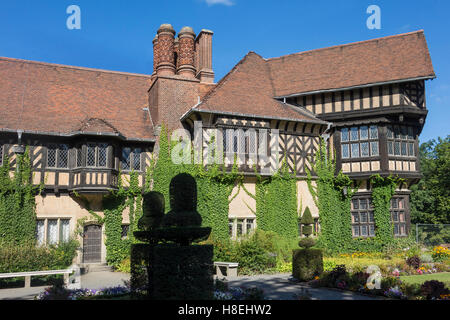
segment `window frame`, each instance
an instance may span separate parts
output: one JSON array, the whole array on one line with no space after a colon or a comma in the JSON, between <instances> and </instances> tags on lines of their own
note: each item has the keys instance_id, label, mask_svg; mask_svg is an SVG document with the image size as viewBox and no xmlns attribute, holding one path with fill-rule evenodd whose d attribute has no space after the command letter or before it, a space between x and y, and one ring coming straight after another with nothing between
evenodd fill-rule
<instances>
[{"instance_id":1,"label":"window frame","mask_svg":"<svg viewBox=\"0 0 450 320\"><path fill-rule=\"evenodd\" d=\"M353 197L351 200L351 230L353 238L372 238L376 236L376 227L374 213L374 208L373 203L371 197L363 196ZM365 235L362 234L363 227L367 227L367 234ZM366 214L366 221L362 221L362 214ZM358 229L358 234L355 233L355 227L359 228ZM359 220L354 219L356 214ZM365 203L365 208L360 204ZM355 205L355 200L357 203L357 208ZM371 232L373 227L373 234Z\"/></svg>"},{"instance_id":2,"label":"window frame","mask_svg":"<svg viewBox=\"0 0 450 320\"><path fill-rule=\"evenodd\" d=\"M251 217L247 216L249 217L229 217L228 222L229 235L231 239L236 240L240 240L241 238L249 236L255 232L256 228L256 217ZM242 227L240 236L238 233L238 226L240 223ZM251 227L249 231L248 226L248 225L251 220L252 227ZM238 220L242 222L239 223Z\"/></svg>"},{"instance_id":3,"label":"window frame","mask_svg":"<svg viewBox=\"0 0 450 320\"><path fill-rule=\"evenodd\" d=\"M38 242L38 231L39 221L44 221L42 226L43 230L43 240L41 244L37 242L37 246L42 246L57 245L70 240L72 230L71 223L72 218L66 217L38 217L36 220L35 238ZM48 228L50 220L54 221L56 220L57 229L56 233L57 239L56 243L49 243L49 237ZM68 221L68 235L67 239L61 239L63 235L62 222L64 221Z\"/></svg>"},{"instance_id":4,"label":"window frame","mask_svg":"<svg viewBox=\"0 0 450 320\"><path fill-rule=\"evenodd\" d=\"M109 163L110 157L109 153L110 144L101 142L87 142L86 145L85 152L85 156L84 167L88 168L105 169L109 168ZM100 167L99 162L99 154L100 156L99 150L101 146L105 146L105 165ZM88 152L90 147L94 147L94 165L89 165L88 162Z\"/></svg>"},{"instance_id":5,"label":"window frame","mask_svg":"<svg viewBox=\"0 0 450 320\"><path fill-rule=\"evenodd\" d=\"M120 161L120 165L122 170L128 172L132 171L136 171L140 172L143 171L142 168L142 155L144 151L145 150L141 147L131 147L127 146L121 148ZM128 157L128 168L124 168L123 164L125 163L124 152L125 148L130 150ZM136 155L139 154L138 159L139 167L137 170L135 165L136 163ZM139 150L139 152L135 151Z\"/></svg>"},{"instance_id":6,"label":"window frame","mask_svg":"<svg viewBox=\"0 0 450 320\"><path fill-rule=\"evenodd\" d=\"M49 169L62 169L62 170L71 168L70 167L70 148L69 144L63 143L58 143L60 144L53 143L55 144L48 144L46 147L47 151L46 164L46 168ZM55 165L50 167L49 162L49 154L50 150L55 150L55 157L54 161ZM66 152L66 166L60 166L60 159L62 150ZM63 145L65 148L64 150L62 147Z\"/></svg>"},{"instance_id":7,"label":"window frame","mask_svg":"<svg viewBox=\"0 0 450 320\"><path fill-rule=\"evenodd\" d=\"M415 148L416 142L416 129L410 125L391 124L386 126L386 142L387 154L389 157L408 158L416 158L417 156ZM405 147L406 155L402 153L403 144ZM398 143L398 154L396 154L396 146Z\"/></svg>"},{"instance_id":8,"label":"window frame","mask_svg":"<svg viewBox=\"0 0 450 320\"><path fill-rule=\"evenodd\" d=\"M391 198L390 205L391 222L393 229L393 236L397 238L406 237L408 236L408 232L407 211L406 201L405 197L401 196L394 196ZM398 215L398 220L394 219L396 212ZM398 233L394 232L396 227L398 228ZM395 202L398 205L394 206ZM403 221L401 218L403 215ZM404 233L401 232L403 229ZM402 204L402 206L399 205Z\"/></svg>"},{"instance_id":9,"label":"window frame","mask_svg":"<svg viewBox=\"0 0 450 320\"><path fill-rule=\"evenodd\" d=\"M372 125L368 124L366 125L352 126L348 127L344 127L339 130L340 138L340 147L341 157L342 161L348 161L364 159L375 159L380 158L380 127L377 125ZM363 155L363 151L362 144L367 144L368 155ZM376 154L373 154L374 147L373 147L376 142ZM344 149L348 149L346 154L349 156L344 157ZM373 128L376 128L376 136L373 136ZM352 133L356 132L357 136L354 140L352 134ZM366 132L366 135L362 136L362 132ZM356 145L357 149L353 147ZM355 157L354 154L354 150L355 152ZM357 157L356 154L356 150L357 152ZM365 130L362 128L366 128Z\"/></svg>"}]
</instances>

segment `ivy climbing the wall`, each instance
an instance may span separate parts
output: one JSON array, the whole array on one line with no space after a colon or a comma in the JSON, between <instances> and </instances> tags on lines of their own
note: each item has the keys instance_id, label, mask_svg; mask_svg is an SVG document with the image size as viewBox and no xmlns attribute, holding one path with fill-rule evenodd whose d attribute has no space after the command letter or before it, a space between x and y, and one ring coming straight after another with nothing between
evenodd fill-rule
<instances>
[{"instance_id":1,"label":"ivy climbing the wall","mask_svg":"<svg viewBox=\"0 0 450 320\"><path fill-rule=\"evenodd\" d=\"M265 231L272 231L282 236L289 238L294 238L298 237L298 222L297 199L297 191L296 178L295 174L291 173L287 164L284 160L279 169L274 175L267 177L263 177L257 173L256 194L256 215L258 228Z\"/></svg>"},{"instance_id":2,"label":"ivy climbing the wall","mask_svg":"<svg viewBox=\"0 0 450 320\"><path fill-rule=\"evenodd\" d=\"M29 148L26 148L25 154L16 154L16 170L11 171L10 159L6 155L0 170L0 240L8 243L21 244L35 240L36 220L36 208L35 197L42 189L42 185L37 186L33 186L32 181L32 171L29 153ZM13 173L11 178L10 172Z\"/></svg>"},{"instance_id":3,"label":"ivy climbing the wall","mask_svg":"<svg viewBox=\"0 0 450 320\"><path fill-rule=\"evenodd\" d=\"M335 177L336 168L334 159L328 156L324 140L321 140L319 148L316 153L314 161L311 165L311 171L306 166L308 188L319 211L319 220L321 231L319 235L318 243L323 247L332 252L342 252L346 250L347 246L352 240L351 227L350 205L351 197L357 191L350 188L351 180L341 172ZM317 175L317 179L313 179L312 174Z\"/></svg>"},{"instance_id":4,"label":"ivy climbing the wall","mask_svg":"<svg viewBox=\"0 0 450 320\"><path fill-rule=\"evenodd\" d=\"M370 178L372 193L372 202L374 207L375 237L371 238L353 238L351 226L351 199L359 187L352 188L352 180L340 171L336 176L336 169L335 162L331 157L327 157L327 152L324 141L322 140L314 162L311 166L312 170L307 170L308 180L308 187L319 210L319 219L321 230L318 241L320 246L331 252L366 251L377 251L382 250L394 242L393 229L390 211L390 202L397 185L403 181L397 177L374 175ZM313 180L313 172L318 178Z\"/></svg>"}]
</instances>

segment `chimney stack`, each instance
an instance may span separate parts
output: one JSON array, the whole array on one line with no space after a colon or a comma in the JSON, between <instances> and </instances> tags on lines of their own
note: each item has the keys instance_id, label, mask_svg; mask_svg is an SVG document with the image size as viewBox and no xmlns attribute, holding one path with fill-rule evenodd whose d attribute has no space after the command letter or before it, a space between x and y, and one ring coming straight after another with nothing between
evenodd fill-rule
<instances>
[{"instance_id":1,"label":"chimney stack","mask_svg":"<svg viewBox=\"0 0 450 320\"><path fill-rule=\"evenodd\" d=\"M156 35L152 42L153 42L153 71L152 76L153 78L156 74L156 71L158 63L158 51L157 49L158 35Z\"/></svg>"},{"instance_id":2,"label":"chimney stack","mask_svg":"<svg viewBox=\"0 0 450 320\"><path fill-rule=\"evenodd\" d=\"M194 78L196 74L195 65L195 33L191 27L183 27L178 35L179 41L178 51L177 72L178 75Z\"/></svg>"},{"instance_id":3,"label":"chimney stack","mask_svg":"<svg viewBox=\"0 0 450 320\"><path fill-rule=\"evenodd\" d=\"M209 30L202 29L196 40L196 68L197 72L196 76L201 82L206 83L214 83L214 72L212 68L212 40L213 32Z\"/></svg>"},{"instance_id":4,"label":"chimney stack","mask_svg":"<svg viewBox=\"0 0 450 320\"><path fill-rule=\"evenodd\" d=\"M156 69L157 75L175 75L174 52L174 38L175 32L171 24L162 24L157 32L158 36L155 50L158 62Z\"/></svg>"}]
</instances>

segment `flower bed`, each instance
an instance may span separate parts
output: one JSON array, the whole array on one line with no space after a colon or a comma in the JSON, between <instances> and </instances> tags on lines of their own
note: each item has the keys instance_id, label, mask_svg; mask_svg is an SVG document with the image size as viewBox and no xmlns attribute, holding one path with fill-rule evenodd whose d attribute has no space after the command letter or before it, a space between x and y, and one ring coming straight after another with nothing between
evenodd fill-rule
<instances>
[{"instance_id":1,"label":"flower bed","mask_svg":"<svg viewBox=\"0 0 450 320\"><path fill-rule=\"evenodd\" d=\"M60 285L56 285L48 288L37 296L36 295L35 300L78 300L101 299L106 299L117 298L126 296L130 294L130 289L124 286L120 286L105 288L99 290L91 289L68 289Z\"/></svg>"},{"instance_id":2,"label":"flower bed","mask_svg":"<svg viewBox=\"0 0 450 320\"><path fill-rule=\"evenodd\" d=\"M386 277L379 276L363 272L355 272L357 273L348 272L344 265L340 265L329 271L325 272L320 276L307 283L313 287L324 287L333 288L367 294L387 297L392 299L425 300L449 300L450 296L450 291L446 284L440 281L434 280L425 281L423 284L412 284L400 280L398 269L394 271L394 275Z\"/></svg>"}]
</instances>

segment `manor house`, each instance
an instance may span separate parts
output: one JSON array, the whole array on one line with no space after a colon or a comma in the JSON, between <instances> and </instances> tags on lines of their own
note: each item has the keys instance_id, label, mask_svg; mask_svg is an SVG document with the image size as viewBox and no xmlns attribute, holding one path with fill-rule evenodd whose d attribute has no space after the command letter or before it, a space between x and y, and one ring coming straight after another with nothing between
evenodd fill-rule
<instances>
[{"instance_id":1,"label":"manor house","mask_svg":"<svg viewBox=\"0 0 450 320\"><path fill-rule=\"evenodd\" d=\"M323 137L338 168L359 184L359 188L352 200L352 231L354 237L373 237L376 232L369 179L372 174L397 175L405 179L390 203L395 237L406 236L410 230L409 190L421 177L418 155L418 139L426 119L425 82L435 77L423 30L271 58L265 58L251 51L216 84L214 77L212 43L213 31L202 29L197 35L191 27L184 27L177 34L170 24L162 24L153 41L153 69L146 74L134 74L6 58L0 58L0 166L7 156L14 168L16 155L29 147L33 171L33 183L45 185L43 191L36 199L37 223L36 237L40 244L50 244L65 240L76 231L78 221L83 221L84 232L82 254L77 258L79 263L105 262L106 253L104 227L91 220L90 210L103 216L102 196L117 188L120 178L126 186L132 171L139 173L139 184L146 184L145 172L157 150L162 125L170 130L182 128L194 134L196 124L201 123L200 143L208 144L213 136L228 129L238 129L242 132L268 132L268 137L263 144L248 134L223 139L224 148L243 154L236 163L245 176L244 185L248 192L255 192L255 167L261 172L284 160L299 179L297 183L299 211L308 206L317 220L319 214L307 186L306 173ZM233 238L252 232L259 225L255 215L255 200L236 185L229 208L229 232ZM267 159L254 158L255 151L269 147L275 143L280 147L275 153L272 149ZM126 211L123 216L122 235L126 238L130 221ZM225 159L225 165L231 168L233 161Z\"/></svg>"}]
</instances>

